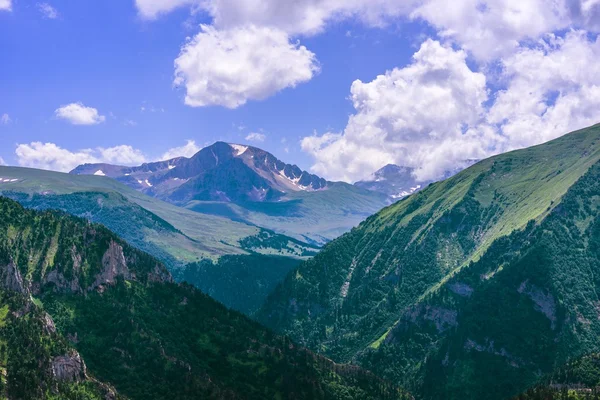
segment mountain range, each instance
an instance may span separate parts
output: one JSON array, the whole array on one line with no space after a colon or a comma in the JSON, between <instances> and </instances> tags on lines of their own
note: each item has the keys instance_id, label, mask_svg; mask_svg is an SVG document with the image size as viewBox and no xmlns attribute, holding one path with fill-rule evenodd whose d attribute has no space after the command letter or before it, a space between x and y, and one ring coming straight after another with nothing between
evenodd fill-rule
<instances>
[{"instance_id":1,"label":"mountain range","mask_svg":"<svg viewBox=\"0 0 600 400\"><path fill-rule=\"evenodd\" d=\"M337 361L353 361L409 389L418 399L507 399L522 392L572 358L598 351L600 288L600 220L598 216L600 193L600 124L535 147L506 153L479 162L449 179L434 184L378 212L350 232L326 245L319 254L290 273L271 295L256 317L260 322Z\"/></svg>"},{"instance_id":2,"label":"mountain range","mask_svg":"<svg viewBox=\"0 0 600 400\"><path fill-rule=\"evenodd\" d=\"M219 216L197 213L148 196L108 177L96 176L81 176L24 168L0 166L0 194L18 201L24 206L40 210L52 209L59 210L103 224L139 249L147 252L161 260L177 280L182 280L184 275L194 278L193 283L227 305L247 313L256 310L270 291L292 269L302 260L317 253L317 247L265 229ZM234 286L238 289L235 296L230 292ZM204 266L196 269L196 262Z\"/></svg>"},{"instance_id":3,"label":"mountain range","mask_svg":"<svg viewBox=\"0 0 600 400\"><path fill-rule=\"evenodd\" d=\"M100 175L110 177L150 196L205 214L217 215L270 229L306 242L321 245L347 231L387 204L387 195L367 190L342 182L331 182L302 170L297 166L284 163L268 152L252 146L217 142L204 148L190 158L182 157L135 167L128 167L105 164L85 164L74 169L70 174L81 175Z\"/></svg>"}]
</instances>

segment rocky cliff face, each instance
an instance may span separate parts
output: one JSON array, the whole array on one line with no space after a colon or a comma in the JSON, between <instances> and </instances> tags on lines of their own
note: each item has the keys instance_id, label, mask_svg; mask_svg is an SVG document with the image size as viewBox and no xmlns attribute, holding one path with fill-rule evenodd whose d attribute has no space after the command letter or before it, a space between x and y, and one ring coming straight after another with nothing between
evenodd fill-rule
<instances>
[{"instance_id":1,"label":"rocky cliff face","mask_svg":"<svg viewBox=\"0 0 600 400\"><path fill-rule=\"evenodd\" d=\"M72 349L68 354L54 357L51 363L52 374L55 379L62 382L82 382L88 379L87 374L87 369L85 363L78 352Z\"/></svg>"},{"instance_id":2,"label":"rocky cliff face","mask_svg":"<svg viewBox=\"0 0 600 400\"><path fill-rule=\"evenodd\" d=\"M93 290L97 288L102 288L105 286L114 284L117 278L120 277L126 280L129 280L135 277L130 271L126 262L122 247L113 241L111 241L108 249L104 254L102 258L102 268L101 272L97 274L94 283L87 290Z\"/></svg>"},{"instance_id":3,"label":"rocky cliff face","mask_svg":"<svg viewBox=\"0 0 600 400\"><path fill-rule=\"evenodd\" d=\"M26 287L24 282L19 270L12 261L2 269L0 266L0 285L3 289L20 293L26 293Z\"/></svg>"}]
</instances>

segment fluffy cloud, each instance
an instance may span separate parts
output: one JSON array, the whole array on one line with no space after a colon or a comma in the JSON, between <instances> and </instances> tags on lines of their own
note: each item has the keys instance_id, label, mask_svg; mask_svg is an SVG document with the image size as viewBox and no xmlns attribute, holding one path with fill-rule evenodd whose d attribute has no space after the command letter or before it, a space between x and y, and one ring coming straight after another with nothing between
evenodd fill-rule
<instances>
[{"instance_id":1,"label":"fluffy cloud","mask_svg":"<svg viewBox=\"0 0 600 400\"><path fill-rule=\"evenodd\" d=\"M46 18L50 19L54 19L58 18L59 14L57 10L48 3L43 2L45 3L37 3L37 7L40 12Z\"/></svg>"},{"instance_id":2,"label":"fluffy cloud","mask_svg":"<svg viewBox=\"0 0 600 400\"><path fill-rule=\"evenodd\" d=\"M12 11L12 1L10 0L0 0L0 11Z\"/></svg>"},{"instance_id":3,"label":"fluffy cloud","mask_svg":"<svg viewBox=\"0 0 600 400\"><path fill-rule=\"evenodd\" d=\"M392 0L220 0L134 0L141 17L153 19L160 15L165 14L183 6L193 6L207 11L213 18L215 26L219 29L226 29L237 28L250 25L265 26L282 30L289 34L313 34L321 32L328 21L354 17L374 26L385 24L390 18L408 13L411 9L411 4L416 4L419 0L411 0L404 2Z\"/></svg>"},{"instance_id":4,"label":"fluffy cloud","mask_svg":"<svg viewBox=\"0 0 600 400\"><path fill-rule=\"evenodd\" d=\"M201 31L183 47L179 56L175 61L175 84L185 86L186 91L185 104L195 107L217 105L234 108L244 104L249 100L261 100L281 90L310 80L319 69L314 54L298 44L290 42L287 34L280 30L264 27L251 26L220 31L204 24Z\"/></svg>"},{"instance_id":5,"label":"fluffy cloud","mask_svg":"<svg viewBox=\"0 0 600 400\"><path fill-rule=\"evenodd\" d=\"M7 165L3 158L1 156L0 158L0 166L5 166Z\"/></svg>"},{"instance_id":6,"label":"fluffy cloud","mask_svg":"<svg viewBox=\"0 0 600 400\"><path fill-rule=\"evenodd\" d=\"M438 41L426 40L413 58L412 64L404 68L392 70L370 82L355 81L351 88L351 97L356 113L351 116L343 133L327 133L321 136L312 136L304 138L301 143L303 149L314 156L316 161L313 171L333 179L350 181L359 179L386 163L396 163L420 168L419 175L426 178L439 175L463 159L482 155L485 150L482 146L487 130L478 129L484 118L484 103L488 98L485 76L470 69L466 62L466 52L441 45Z\"/></svg>"},{"instance_id":7,"label":"fluffy cloud","mask_svg":"<svg viewBox=\"0 0 600 400\"><path fill-rule=\"evenodd\" d=\"M145 162L145 158L140 151L130 146L124 145L108 148L86 149L75 151L70 151L60 147L53 143L32 142L28 144L18 144L15 153L20 166L66 172L70 171L80 164L89 163L98 163L102 162L118 164L135 165Z\"/></svg>"},{"instance_id":8,"label":"fluffy cloud","mask_svg":"<svg viewBox=\"0 0 600 400\"><path fill-rule=\"evenodd\" d=\"M211 0L203 2L203 5L213 17L215 25L221 28L227 28L243 26L249 24L278 28L292 35L300 34L308 35L322 32L328 21L350 18L357 18L372 26L384 25L391 18L408 13L415 0L401 1L391 0L234 0Z\"/></svg>"},{"instance_id":9,"label":"fluffy cloud","mask_svg":"<svg viewBox=\"0 0 600 400\"><path fill-rule=\"evenodd\" d=\"M11 121L11 120L10 116L6 113L5 113L1 116L0 117L0 123L6 125L10 123Z\"/></svg>"},{"instance_id":10,"label":"fluffy cloud","mask_svg":"<svg viewBox=\"0 0 600 400\"><path fill-rule=\"evenodd\" d=\"M188 140L186 144L182 146L172 148L163 154L160 160L168 160L179 157L185 157L190 158L202 149L202 147L197 145L194 140Z\"/></svg>"},{"instance_id":11,"label":"fluffy cloud","mask_svg":"<svg viewBox=\"0 0 600 400\"><path fill-rule=\"evenodd\" d=\"M97 109L85 106L81 103L71 103L55 110L56 117L62 119L69 121L72 125L92 125L101 123L105 121L105 116L100 115Z\"/></svg>"},{"instance_id":12,"label":"fluffy cloud","mask_svg":"<svg viewBox=\"0 0 600 400\"><path fill-rule=\"evenodd\" d=\"M520 41L529 38L535 39L541 35L565 25L568 20L568 9L564 1L530 0L495 0L491 1L469 0L458 0L451 2L443 0L429 0L424 2L411 13L412 18L420 18L428 22L438 29L441 36L455 41L474 54L477 58L488 60L507 54L519 45Z\"/></svg>"},{"instance_id":13,"label":"fluffy cloud","mask_svg":"<svg viewBox=\"0 0 600 400\"><path fill-rule=\"evenodd\" d=\"M555 138L561 134L600 122L600 66L597 61L600 57L600 37L593 42L584 31L571 31L562 38L550 34L534 48L524 48L502 61L503 69L502 77L507 83L507 87L499 92L496 100L489 113L490 122L499 126L503 134L508 140L510 148L525 147Z\"/></svg>"},{"instance_id":14,"label":"fluffy cloud","mask_svg":"<svg viewBox=\"0 0 600 400\"><path fill-rule=\"evenodd\" d=\"M182 6L192 6L206 11L213 19L211 27L203 26L201 32L190 42L183 46L180 56L175 60L176 72L175 84L185 86L186 91L185 104L196 107L214 105L236 108L251 100L262 100L282 90L309 81L319 69L315 55L294 41L290 40L291 36L316 34L322 32L327 21L355 17L372 25L383 25L393 16L405 14L410 9L399 2L390 0L277 0L135 0L140 16L151 19Z\"/></svg>"},{"instance_id":15,"label":"fluffy cloud","mask_svg":"<svg viewBox=\"0 0 600 400\"><path fill-rule=\"evenodd\" d=\"M172 11L179 7L196 3L200 2L196 0L135 0L136 6L141 17L147 19L153 19L157 18L160 14L164 14Z\"/></svg>"},{"instance_id":16,"label":"fluffy cloud","mask_svg":"<svg viewBox=\"0 0 600 400\"><path fill-rule=\"evenodd\" d=\"M302 149L315 157L314 171L329 178L351 181L363 178L369 172L389 162L418 168L417 177L423 179L437 178L447 169L457 166L465 159L486 157L493 154L542 143L568 132L600 122L600 65L596 62L600 57L600 38L593 40L585 31L571 31L560 37L550 34L533 46L522 45L512 54L500 60L501 71L498 84L505 86L488 100L485 77L481 74L471 71L465 62L465 52L453 50L428 39L415 55L413 64L403 69L395 69L369 83L357 81L351 87L351 98L356 109L343 132L309 136L302 140Z\"/></svg>"},{"instance_id":17,"label":"fluffy cloud","mask_svg":"<svg viewBox=\"0 0 600 400\"><path fill-rule=\"evenodd\" d=\"M94 152L98 154L98 158L103 162L114 164L134 165L138 165L146 161L146 158L140 150L136 149L129 145L120 145L115 147L105 148L99 148Z\"/></svg>"},{"instance_id":18,"label":"fluffy cloud","mask_svg":"<svg viewBox=\"0 0 600 400\"><path fill-rule=\"evenodd\" d=\"M404 1L390 0L208 0L199 3L213 16L215 25L221 28L243 26L247 24L275 27L293 35L298 34L308 35L322 32L327 22L355 17L370 26L381 26L390 21L404 16L425 21L437 29L441 37L454 41L480 59L489 60L508 54L524 40L535 40L542 35L555 30L566 28L574 24L587 29L600 29L600 0L455 0L451 2L444 0L408 0Z\"/></svg>"},{"instance_id":19,"label":"fluffy cloud","mask_svg":"<svg viewBox=\"0 0 600 400\"><path fill-rule=\"evenodd\" d=\"M253 132L251 133L249 133L245 138L245 140L250 141L260 142L264 142L266 138L266 135L261 133Z\"/></svg>"}]
</instances>

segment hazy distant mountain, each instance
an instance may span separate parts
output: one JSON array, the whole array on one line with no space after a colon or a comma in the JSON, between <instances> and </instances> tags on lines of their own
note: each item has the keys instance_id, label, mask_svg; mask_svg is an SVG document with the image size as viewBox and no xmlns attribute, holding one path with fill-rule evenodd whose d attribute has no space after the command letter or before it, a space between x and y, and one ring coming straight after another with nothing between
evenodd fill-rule
<instances>
[{"instance_id":1,"label":"hazy distant mountain","mask_svg":"<svg viewBox=\"0 0 600 400\"><path fill-rule=\"evenodd\" d=\"M389 203L386 195L341 182L331 182L278 159L270 153L255 147L221 142L217 142L200 151L191 158L181 158L146 164L136 167L128 167L105 164L85 164L74 169L71 173L81 175L100 175L110 177L146 194L201 213L224 216L233 220L246 222L318 244L322 244L346 232Z\"/></svg>"},{"instance_id":2,"label":"hazy distant mountain","mask_svg":"<svg viewBox=\"0 0 600 400\"><path fill-rule=\"evenodd\" d=\"M397 200L412 194L426 187L437 180L428 180L422 181L416 179L415 174L416 169L410 167L388 164L374 173L367 179L355 183L355 186L368 190L386 194L393 201ZM454 169L446 171L439 180L443 180L449 178L464 169L474 164L478 160L466 160Z\"/></svg>"},{"instance_id":3,"label":"hazy distant mountain","mask_svg":"<svg viewBox=\"0 0 600 400\"><path fill-rule=\"evenodd\" d=\"M389 196L393 199L398 199L409 195L428 185L432 181L424 182L417 182L414 175L415 168L398 166L393 164L388 164L374 173L369 179L363 180L355 183L356 186L364 189L383 193Z\"/></svg>"}]
</instances>

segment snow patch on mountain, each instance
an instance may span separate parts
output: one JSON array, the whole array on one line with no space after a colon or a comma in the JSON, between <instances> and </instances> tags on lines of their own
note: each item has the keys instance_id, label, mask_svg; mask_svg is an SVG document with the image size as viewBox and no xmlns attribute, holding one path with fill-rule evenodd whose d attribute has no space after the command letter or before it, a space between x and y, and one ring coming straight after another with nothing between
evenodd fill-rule
<instances>
[{"instance_id":1,"label":"snow patch on mountain","mask_svg":"<svg viewBox=\"0 0 600 400\"><path fill-rule=\"evenodd\" d=\"M415 186L408 189L409 190L404 190L399 193L391 196L394 199L400 199L415 193L416 192L420 190L422 186L421 185L417 185Z\"/></svg>"},{"instance_id":2,"label":"snow patch on mountain","mask_svg":"<svg viewBox=\"0 0 600 400\"><path fill-rule=\"evenodd\" d=\"M248 146L246 146L235 144L230 144L230 145L236 152L235 156L239 156L243 154L248 150Z\"/></svg>"},{"instance_id":3,"label":"snow patch on mountain","mask_svg":"<svg viewBox=\"0 0 600 400\"><path fill-rule=\"evenodd\" d=\"M106 176L106 175L102 170L98 170L92 175L99 176Z\"/></svg>"}]
</instances>

